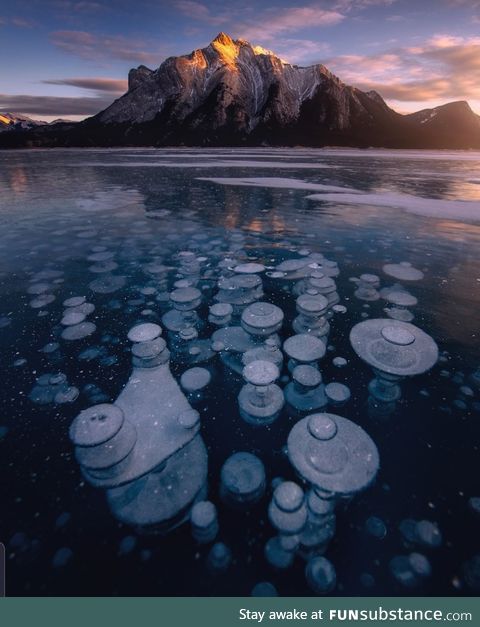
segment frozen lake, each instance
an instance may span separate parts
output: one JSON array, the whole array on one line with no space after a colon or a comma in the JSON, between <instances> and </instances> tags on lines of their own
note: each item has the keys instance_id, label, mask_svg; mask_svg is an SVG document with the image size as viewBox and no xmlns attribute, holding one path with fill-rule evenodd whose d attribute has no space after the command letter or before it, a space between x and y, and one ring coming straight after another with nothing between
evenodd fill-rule
<instances>
[{"instance_id":1,"label":"frozen lake","mask_svg":"<svg viewBox=\"0 0 480 627\"><path fill-rule=\"evenodd\" d=\"M46 150L0 152L0 440L3 468L0 538L7 547L7 595L69 595L248 596L257 584L269 581L281 596L318 594L312 560L322 554L334 568L337 582L323 592L341 595L471 595L480 590L480 480L480 153L325 149L186 149ZM370 468L365 485L329 482L340 473L341 449L315 463L319 484L304 473L288 434L303 416L297 391L316 386L317 409L351 420L338 423L339 433L359 441L365 432L377 447L381 469ZM122 430L119 480L94 467L81 434L70 440L68 429L79 412L99 403L114 403L118 400L131 431ZM389 320L379 341L395 344L395 362L403 361L402 379L387 391L379 364L385 355L383 343L375 354L363 326L354 350L348 335L357 324L376 319ZM328 541L307 548L299 521L310 506L313 487L321 485L320 508L335 494L336 511L316 515L333 526ZM246 462L252 490L244 504L233 503L227 482L240 483L238 468ZM281 502L305 498L291 482L303 488L307 499L283 520ZM169 436L143 428L143 414L152 415ZM263 425L253 415L267 397L272 408ZM205 499L214 504L195 509L193 532L189 518L192 504ZM126 336L139 322L162 326L161 338L153 325ZM307 333L313 341L286 343L291 336ZM189 409L189 404L200 413L200 433ZM177 413L190 436L176 432ZM257 301L269 304L261 309L244 310ZM145 369L153 354L161 365ZM249 453L245 459L230 458L236 452ZM324 422L314 427L319 432L331 427ZM242 380L242 366L253 362Z\"/></svg>"}]
</instances>

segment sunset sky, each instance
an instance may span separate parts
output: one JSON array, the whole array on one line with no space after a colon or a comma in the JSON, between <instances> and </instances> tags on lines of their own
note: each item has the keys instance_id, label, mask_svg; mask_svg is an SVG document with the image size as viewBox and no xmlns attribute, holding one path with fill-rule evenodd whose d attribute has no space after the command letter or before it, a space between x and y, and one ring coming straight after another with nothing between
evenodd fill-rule
<instances>
[{"instance_id":1,"label":"sunset sky","mask_svg":"<svg viewBox=\"0 0 480 627\"><path fill-rule=\"evenodd\" d=\"M300 65L322 62L345 82L366 90L377 89L392 107L401 112L408 112L456 100L468 100L475 112L480 113L480 0L325 0L295 3L282 0L219 2L188 0L23 0L19 2L0 1L0 111L20 113L48 121L60 117L78 120L98 112L125 91L128 70L141 64L156 68L167 56L185 54L199 47L205 47L220 30L272 50L287 61Z\"/></svg>"}]
</instances>

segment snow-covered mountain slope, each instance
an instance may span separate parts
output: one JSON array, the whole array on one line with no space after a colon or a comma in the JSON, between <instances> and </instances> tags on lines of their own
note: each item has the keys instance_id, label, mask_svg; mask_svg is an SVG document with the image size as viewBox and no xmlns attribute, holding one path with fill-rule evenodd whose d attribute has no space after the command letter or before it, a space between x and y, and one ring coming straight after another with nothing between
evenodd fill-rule
<instances>
[{"instance_id":1,"label":"snow-covered mountain slope","mask_svg":"<svg viewBox=\"0 0 480 627\"><path fill-rule=\"evenodd\" d=\"M10 130L8 131L17 130L26 130L31 129L37 126L46 124L46 122L34 120L26 116L20 114L12 113L5 112L5 113L0 112L0 132Z\"/></svg>"}]
</instances>

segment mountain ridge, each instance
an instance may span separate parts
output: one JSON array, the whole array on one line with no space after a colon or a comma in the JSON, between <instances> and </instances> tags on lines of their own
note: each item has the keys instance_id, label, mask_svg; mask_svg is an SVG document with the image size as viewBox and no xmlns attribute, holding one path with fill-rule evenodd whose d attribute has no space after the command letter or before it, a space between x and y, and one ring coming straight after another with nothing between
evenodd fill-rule
<instances>
[{"instance_id":1,"label":"mountain ridge","mask_svg":"<svg viewBox=\"0 0 480 627\"><path fill-rule=\"evenodd\" d=\"M376 91L365 92L344 83L322 64L307 66L292 65L270 51L241 39L233 39L222 31L204 48L194 50L190 54L167 58L155 71L143 65L130 70L128 77L128 90L104 110L80 123L58 123L48 129L43 126L0 137L0 146L174 146L253 146L260 145L283 146L323 146L327 145L398 148L480 148L480 119L463 100L405 115L394 112Z\"/></svg>"}]
</instances>

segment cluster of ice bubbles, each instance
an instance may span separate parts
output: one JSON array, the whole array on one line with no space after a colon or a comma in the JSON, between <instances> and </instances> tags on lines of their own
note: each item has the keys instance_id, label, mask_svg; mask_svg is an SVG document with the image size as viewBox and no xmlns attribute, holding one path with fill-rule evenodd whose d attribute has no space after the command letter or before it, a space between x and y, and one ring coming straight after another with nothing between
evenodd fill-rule
<instances>
[{"instance_id":1,"label":"cluster of ice bubbles","mask_svg":"<svg viewBox=\"0 0 480 627\"><path fill-rule=\"evenodd\" d=\"M133 370L119 397L111 404L98 388L91 393L92 405L79 413L69 430L83 477L93 486L104 489L113 516L143 532L165 533L189 520L194 541L210 547L205 563L212 572L222 572L232 566L232 550L223 542L218 507L208 497L208 455L200 430L200 412L204 398L222 370L244 381L238 392L238 414L249 426L271 428L284 411L296 421L288 436L286 450L296 482L277 477L269 484L263 461L250 451L236 451L224 461L220 476L219 499L222 506L245 510L262 501L271 488L271 497L266 513L275 534L264 545L265 560L276 570L288 569L297 558L305 561L305 581L315 594L329 594L336 586L335 567L325 555L335 534L338 506L373 484L379 468L378 448L360 426L336 412L352 398L350 388L340 381L325 381L321 363L332 348L328 342L336 317L347 312L337 289L338 263L304 249L295 257L269 266L249 257L244 234L234 231L226 238L193 232L167 236L161 246L152 244L152 235L145 223L132 224L130 248L114 252L112 241L89 247L89 271L99 276L88 284L92 293L101 296L125 290L127 270L116 273L122 263L139 273L136 298L110 300L105 307L137 314L138 321L128 332ZM424 274L406 262L384 265L384 273L398 282L382 288L379 276L363 273L356 282L355 297L366 302L385 299L387 317L362 320L351 329L350 342L357 355L373 369L375 377L368 387L371 410L385 414L391 413L401 395L400 380L428 371L439 359L435 341L411 322L417 300L401 283L421 279ZM64 301L55 341L44 347L45 353L55 353L62 342L78 342L80 360L106 358L99 346L84 346L97 331L92 318L96 307L83 296L71 296ZM59 372L40 375L30 397L36 402L75 402L80 392ZM396 580L407 586L415 585L430 575L431 565L424 555L414 551L391 560L391 571ZM41 301L42 310L52 302L63 281L62 272L46 269L32 277L29 293ZM272 582L259 582L251 593L255 595L278 593ZM284 308L270 302L273 294L296 310L288 320ZM414 547L422 546L425 525L409 539ZM150 245L150 258L144 263L138 262L143 245ZM89 242L97 234L85 228L77 234ZM183 371L177 382L169 367L172 361ZM338 354L332 362L341 369L348 361ZM480 377L473 373L470 381L476 395ZM178 252L179 243L188 235L188 249Z\"/></svg>"}]
</instances>

